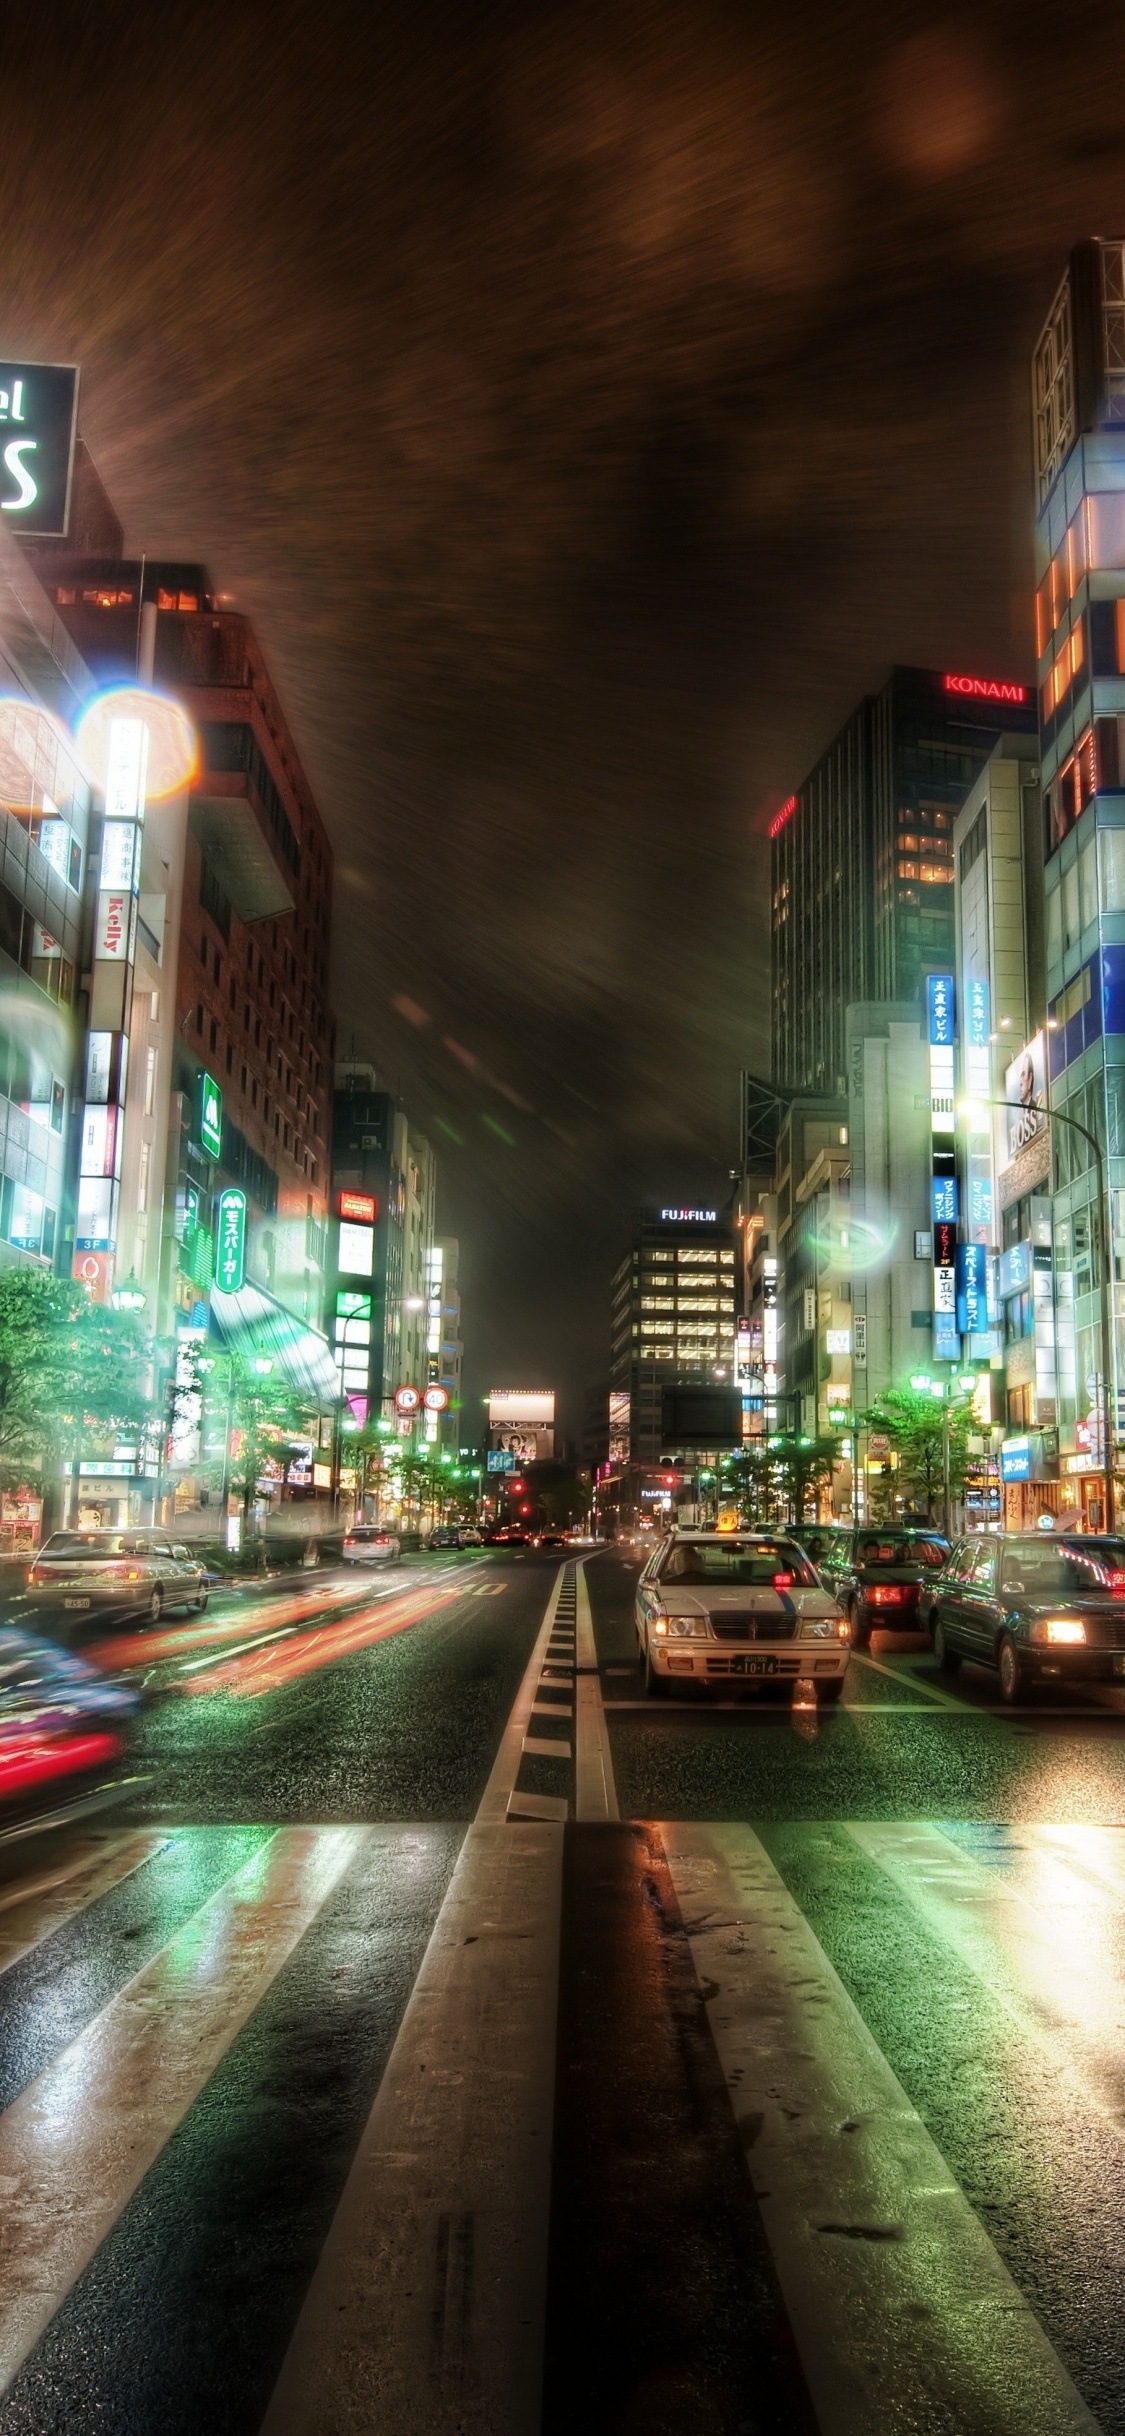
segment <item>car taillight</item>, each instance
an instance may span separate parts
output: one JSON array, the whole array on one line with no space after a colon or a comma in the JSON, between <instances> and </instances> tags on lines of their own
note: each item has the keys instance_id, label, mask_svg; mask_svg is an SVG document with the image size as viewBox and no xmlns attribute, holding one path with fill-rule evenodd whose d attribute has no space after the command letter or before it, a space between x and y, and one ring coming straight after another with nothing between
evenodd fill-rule
<instances>
[{"instance_id":1,"label":"car taillight","mask_svg":"<svg viewBox=\"0 0 1125 2436\"><path fill-rule=\"evenodd\" d=\"M876 1585L867 1594L872 1604L885 1605L902 1604L910 1594L907 1587L900 1585Z\"/></svg>"},{"instance_id":2,"label":"car taillight","mask_svg":"<svg viewBox=\"0 0 1125 2436\"><path fill-rule=\"evenodd\" d=\"M1125 1599L1125 1570L1114 1570L1109 1575L1109 1585L1112 1597L1116 1599Z\"/></svg>"}]
</instances>

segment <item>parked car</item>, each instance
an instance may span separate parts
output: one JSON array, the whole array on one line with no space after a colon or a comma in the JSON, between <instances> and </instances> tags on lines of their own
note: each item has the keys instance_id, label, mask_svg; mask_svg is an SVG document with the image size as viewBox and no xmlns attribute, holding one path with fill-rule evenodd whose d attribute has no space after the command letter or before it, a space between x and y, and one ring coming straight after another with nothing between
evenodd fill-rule
<instances>
[{"instance_id":1,"label":"parked car","mask_svg":"<svg viewBox=\"0 0 1125 2436\"><path fill-rule=\"evenodd\" d=\"M400 1555L400 1539L380 1525L356 1523L343 1538L341 1554L344 1562L366 1564L391 1561Z\"/></svg>"},{"instance_id":2,"label":"parked car","mask_svg":"<svg viewBox=\"0 0 1125 2436\"><path fill-rule=\"evenodd\" d=\"M644 1667L646 1692L658 1694L678 1679L728 1691L732 1682L776 1685L802 1677L814 1679L820 1700L839 1700L849 1659L848 1628L835 1599L826 1591L800 1545L790 1535L673 1530L648 1561L635 1591L635 1626Z\"/></svg>"},{"instance_id":3,"label":"parked car","mask_svg":"<svg viewBox=\"0 0 1125 2436\"><path fill-rule=\"evenodd\" d=\"M957 1544L937 1584L932 1636L939 1667L954 1674L966 1658L997 1668L1003 1700L1013 1703L1038 1682L1063 1680L1083 1682L1125 1680L1125 1540L1082 1535L1054 1536L981 1534Z\"/></svg>"},{"instance_id":4,"label":"parked car","mask_svg":"<svg viewBox=\"0 0 1125 2436\"><path fill-rule=\"evenodd\" d=\"M873 1524L842 1534L820 1561L819 1569L848 1618L853 1646L862 1648L869 1642L872 1629L881 1626L891 1629L928 1629L931 1607L930 1592L949 1554L949 1540L927 1527Z\"/></svg>"},{"instance_id":5,"label":"parked car","mask_svg":"<svg viewBox=\"0 0 1125 2436\"><path fill-rule=\"evenodd\" d=\"M103 1805L118 1794L140 1701L136 1690L103 1677L73 1653L15 1626L0 1626L0 1843Z\"/></svg>"},{"instance_id":6,"label":"parked car","mask_svg":"<svg viewBox=\"0 0 1125 2436\"><path fill-rule=\"evenodd\" d=\"M484 1544L482 1531L476 1525L460 1526L458 1533L458 1544L463 1547L478 1547Z\"/></svg>"},{"instance_id":7,"label":"parked car","mask_svg":"<svg viewBox=\"0 0 1125 2436\"><path fill-rule=\"evenodd\" d=\"M207 1569L180 1543L157 1530L58 1531L42 1544L27 1572L26 1587L33 1610L51 1611L63 1620L112 1616L155 1623L167 1607L202 1612L208 1601Z\"/></svg>"},{"instance_id":8,"label":"parked car","mask_svg":"<svg viewBox=\"0 0 1125 2436\"><path fill-rule=\"evenodd\" d=\"M430 1532L427 1544L430 1549L459 1548L462 1543L459 1529L455 1526L437 1526Z\"/></svg>"}]
</instances>

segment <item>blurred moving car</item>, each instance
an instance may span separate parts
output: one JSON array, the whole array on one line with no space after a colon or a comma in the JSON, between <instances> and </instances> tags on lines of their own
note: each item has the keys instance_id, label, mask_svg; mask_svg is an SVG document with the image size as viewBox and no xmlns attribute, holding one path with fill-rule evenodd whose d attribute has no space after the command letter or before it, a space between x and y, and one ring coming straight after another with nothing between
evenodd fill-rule
<instances>
[{"instance_id":1,"label":"blurred moving car","mask_svg":"<svg viewBox=\"0 0 1125 2436\"><path fill-rule=\"evenodd\" d=\"M1065 1539L1025 1535L980 1534L956 1544L936 1586L932 1639L939 1666L952 1675L966 1658L997 1668L1004 1702L1014 1702L1038 1682L1063 1680L1084 1682L1125 1680L1125 1539L1068 1534Z\"/></svg>"},{"instance_id":2,"label":"blurred moving car","mask_svg":"<svg viewBox=\"0 0 1125 2436\"><path fill-rule=\"evenodd\" d=\"M853 1647L865 1647L875 1626L895 1630L928 1630L932 1589L949 1556L949 1540L927 1527L874 1524L842 1533L819 1561L818 1570L848 1617Z\"/></svg>"},{"instance_id":3,"label":"blurred moving car","mask_svg":"<svg viewBox=\"0 0 1125 2436\"><path fill-rule=\"evenodd\" d=\"M101 1676L81 1658L19 1628L4 1625L0 1629L0 1841L30 1832L33 1825L57 1823L60 1813L72 1818L117 1796L141 1699L135 1690Z\"/></svg>"},{"instance_id":4,"label":"blurred moving car","mask_svg":"<svg viewBox=\"0 0 1125 2436\"><path fill-rule=\"evenodd\" d=\"M353 1563L374 1563L392 1560L400 1555L400 1539L380 1525L356 1523L342 1540L342 1561Z\"/></svg>"},{"instance_id":5,"label":"blurred moving car","mask_svg":"<svg viewBox=\"0 0 1125 2436\"><path fill-rule=\"evenodd\" d=\"M116 1531L58 1531L45 1540L29 1568L25 1582L33 1606L61 1610L62 1618L112 1614L156 1622L165 1609L180 1608L201 1612L208 1602L208 1576L205 1567L192 1557L187 1547L156 1530L129 1529Z\"/></svg>"},{"instance_id":6,"label":"blurred moving car","mask_svg":"<svg viewBox=\"0 0 1125 2436\"><path fill-rule=\"evenodd\" d=\"M833 1596L824 1587L796 1539L788 1535L674 1530L646 1565L636 1589L635 1626L644 1664L646 1692L661 1693L675 1677L729 1690L731 1679L758 1683L813 1678L819 1699L834 1703L842 1692L849 1656L848 1627Z\"/></svg>"},{"instance_id":7,"label":"blurred moving car","mask_svg":"<svg viewBox=\"0 0 1125 2436\"><path fill-rule=\"evenodd\" d=\"M461 1533L456 1526L437 1526L430 1532L427 1544L429 1549L456 1548L462 1545Z\"/></svg>"},{"instance_id":8,"label":"blurred moving car","mask_svg":"<svg viewBox=\"0 0 1125 2436\"><path fill-rule=\"evenodd\" d=\"M530 1536L525 1528L504 1525L491 1527L486 1534L486 1544L494 1546L528 1546Z\"/></svg>"}]
</instances>

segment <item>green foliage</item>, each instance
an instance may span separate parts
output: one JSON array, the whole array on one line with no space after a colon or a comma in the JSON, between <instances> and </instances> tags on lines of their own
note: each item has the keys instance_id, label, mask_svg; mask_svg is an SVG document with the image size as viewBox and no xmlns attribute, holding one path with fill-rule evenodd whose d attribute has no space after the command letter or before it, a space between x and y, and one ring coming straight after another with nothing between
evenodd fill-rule
<instances>
[{"instance_id":1,"label":"green foliage","mask_svg":"<svg viewBox=\"0 0 1125 2436\"><path fill-rule=\"evenodd\" d=\"M262 1373L243 1354L230 1353L225 1386L231 1427L229 1483L241 1496L246 1513L270 1461L281 1457L290 1439L310 1436L308 1406L278 1367ZM210 1400L223 1394L222 1384L209 1387Z\"/></svg>"},{"instance_id":2,"label":"green foliage","mask_svg":"<svg viewBox=\"0 0 1125 2436\"><path fill-rule=\"evenodd\" d=\"M742 1520L756 1527L770 1527L787 1522L798 1524L808 1519L822 1490L830 1484L835 1464L841 1459L838 1442L829 1438L805 1438L795 1434L753 1441L730 1459L728 1479Z\"/></svg>"},{"instance_id":3,"label":"green foliage","mask_svg":"<svg viewBox=\"0 0 1125 2436\"><path fill-rule=\"evenodd\" d=\"M0 1471L5 1479L39 1480L57 1470L60 1456L78 1462L87 1439L96 1432L140 1432L148 1419L151 1387L151 1348L136 1316L90 1301L79 1283L24 1268L0 1272Z\"/></svg>"},{"instance_id":4,"label":"green foliage","mask_svg":"<svg viewBox=\"0 0 1125 2436\"><path fill-rule=\"evenodd\" d=\"M899 1460L893 1482L883 1484L912 1508L923 1510L931 1521L943 1498L943 1401L927 1390L904 1387L887 1391L869 1411L867 1421L870 1432L885 1435ZM950 1481L954 1498L963 1491L968 1456L967 1439L976 1427L969 1397L952 1399L949 1408Z\"/></svg>"}]
</instances>

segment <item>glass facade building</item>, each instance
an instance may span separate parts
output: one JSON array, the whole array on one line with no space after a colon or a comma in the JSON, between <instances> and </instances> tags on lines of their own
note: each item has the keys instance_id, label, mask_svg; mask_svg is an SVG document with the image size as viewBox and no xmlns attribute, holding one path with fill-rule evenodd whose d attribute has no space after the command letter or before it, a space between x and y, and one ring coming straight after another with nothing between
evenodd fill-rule
<instances>
[{"instance_id":1,"label":"glass facade building","mask_svg":"<svg viewBox=\"0 0 1125 2436\"><path fill-rule=\"evenodd\" d=\"M1032 365L1036 487L1036 618L1044 822L1048 1084L1052 1111L1072 1117L1094 1135L1107 1159L1107 1193L1104 1207L1092 1152L1071 1126L1052 1124L1055 1262L1060 1315L1071 1304L1074 1329L1073 1384L1059 1402L1060 1458L1091 1522L1099 1521L1104 1458L1100 1412L1100 1327L1107 1266L1113 1295L1115 1387L1119 1401L1125 1365L1125 238L1095 238L1075 248L1039 339Z\"/></svg>"},{"instance_id":2,"label":"glass facade building","mask_svg":"<svg viewBox=\"0 0 1125 2436\"><path fill-rule=\"evenodd\" d=\"M878 695L866 696L772 825L773 1071L780 1087L802 1092L841 1092L845 1087L846 1008L855 1001L916 1001L926 972L950 968L954 939L952 830L957 811L1000 734L1035 729L1033 692L1024 684L897 666Z\"/></svg>"}]
</instances>

